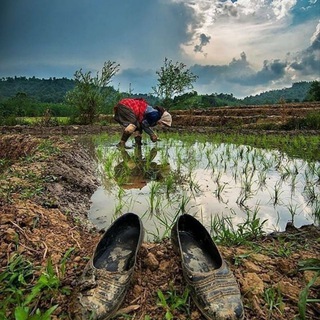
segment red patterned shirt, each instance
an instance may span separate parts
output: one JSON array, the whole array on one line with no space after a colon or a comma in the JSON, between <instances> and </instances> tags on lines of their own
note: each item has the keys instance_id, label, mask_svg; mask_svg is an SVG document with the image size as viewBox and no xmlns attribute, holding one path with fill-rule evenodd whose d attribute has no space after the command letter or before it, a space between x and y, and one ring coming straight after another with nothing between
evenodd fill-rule
<instances>
[{"instance_id":1,"label":"red patterned shirt","mask_svg":"<svg viewBox=\"0 0 320 320\"><path fill-rule=\"evenodd\" d=\"M137 118L140 123L143 121L145 111L146 111L148 104L144 99L138 99L126 98L121 100L120 99L119 103L128 107L133 111Z\"/></svg>"}]
</instances>

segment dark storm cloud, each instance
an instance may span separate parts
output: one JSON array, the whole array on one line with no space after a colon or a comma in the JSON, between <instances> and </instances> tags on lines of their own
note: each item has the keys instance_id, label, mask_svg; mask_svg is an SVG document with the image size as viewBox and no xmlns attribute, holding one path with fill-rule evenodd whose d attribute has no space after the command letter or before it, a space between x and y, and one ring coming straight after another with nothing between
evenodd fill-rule
<instances>
[{"instance_id":1,"label":"dark storm cloud","mask_svg":"<svg viewBox=\"0 0 320 320\"><path fill-rule=\"evenodd\" d=\"M158 67L162 62L165 56L172 57L179 55L181 42L188 42L190 35L186 32L187 26L192 19L192 10L180 3L171 3L167 1L153 0L126 1L108 0L87 1L83 0L57 0L53 1L45 0L40 1L34 0L25 1L21 0L2 0L0 6L0 37L1 41L0 50L0 72L2 76L11 66L16 73L24 74L24 70L34 66L34 71L31 76L44 71L37 69L40 63L51 65L69 65L86 68L102 65L104 61L109 60L125 62L129 66L131 62L149 68L155 61ZM55 74L48 74L48 76L55 76Z\"/></svg>"},{"instance_id":2,"label":"dark storm cloud","mask_svg":"<svg viewBox=\"0 0 320 320\"><path fill-rule=\"evenodd\" d=\"M251 68L247 60L246 53L242 52L239 59L234 58L228 65L216 66L212 65L202 66L198 65L194 65L190 70L195 74L199 76L197 83L202 84L209 84L213 82L225 81L232 82L236 82L242 81L239 79L245 79L255 73Z\"/></svg>"},{"instance_id":3,"label":"dark storm cloud","mask_svg":"<svg viewBox=\"0 0 320 320\"><path fill-rule=\"evenodd\" d=\"M312 75L317 75L319 78L320 72L320 24L319 24L316 32L313 37L313 40L310 46L305 50L296 55L290 65L290 67L294 70L299 74L303 76Z\"/></svg>"},{"instance_id":4,"label":"dark storm cloud","mask_svg":"<svg viewBox=\"0 0 320 320\"><path fill-rule=\"evenodd\" d=\"M284 77L286 69L287 63L279 60L269 61L265 60L262 69L254 74L246 77L240 77L242 78L236 77L230 81L232 82L241 83L241 85L246 86L254 86L263 84L267 84L272 81L278 80Z\"/></svg>"},{"instance_id":5,"label":"dark storm cloud","mask_svg":"<svg viewBox=\"0 0 320 320\"><path fill-rule=\"evenodd\" d=\"M203 47L207 45L210 41L211 37L206 35L203 33L201 34L200 35L200 44L196 45L194 48L194 52L203 52Z\"/></svg>"},{"instance_id":6,"label":"dark storm cloud","mask_svg":"<svg viewBox=\"0 0 320 320\"><path fill-rule=\"evenodd\" d=\"M304 56L297 61L291 63L290 67L295 70L295 71L301 75L307 76L308 75L320 74L320 63L319 59L316 59L316 55L310 54Z\"/></svg>"},{"instance_id":7,"label":"dark storm cloud","mask_svg":"<svg viewBox=\"0 0 320 320\"><path fill-rule=\"evenodd\" d=\"M193 73L199 76L194 89L205 87L206 89L211 88L211 92L218 92L231 93L241 98L250 92L257 86L265 86L269 84L273 81L281 80L285 75L286 63L279 60L271 61L265 61L263 67L258 71L253 70L248 61L245 53L244 52L240 54L240 59L235 58L227 65L218 66L210 65L205 66L195 65L190 69Z\"/></svg>"}]
</instances>

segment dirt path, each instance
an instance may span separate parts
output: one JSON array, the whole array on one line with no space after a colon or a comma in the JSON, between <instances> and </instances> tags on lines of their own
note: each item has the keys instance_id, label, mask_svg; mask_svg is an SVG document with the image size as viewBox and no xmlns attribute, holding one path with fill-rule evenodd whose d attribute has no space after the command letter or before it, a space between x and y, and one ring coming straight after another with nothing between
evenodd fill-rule
<instances>
[{"instance_id":1,"label":"dirt path","mask_svg":"<svg viewBox=\"0 0 320 320\"><path fill-rule=\"evenodd\" d=\"M39 299L37 308L46 308L50 305L60 304L52 319L74 319L74 314L80 312L73 302L77 289L77 281L101 234L87 222L86 213L90 204L90 197L99 184L95 174L93 160L89 158L85 150L74 141L57 137L46 139L24 134L0 136L0 265L3 272L13 254L18 253L38 266L44 267L50 257L58 271L65 252L70 248L74 248L68 260L61 285L70 287L72 295L65 295L60 292L47 299ZM320 229L313 226L304 227L298 230L289 225L287 232L267 236L262 239L254 240L249 247L220 247L221 251L237 278L241 289L247 319L294 319L298 314L299 294L313 276L312 272L299 270L299 262L309 258L319 258L320 248ZM165 239L160 243L144 243L139 253L137 266L131 286L120 312L126 312L134 319L164 319L167 309L158 304L157 293L159 289L165 294L168 290L182 296L185 288L178 259L172 249L169 239ZM203 319L192 301L188 300L189 314L183 310L171 310L175 319ZM307 313L309 319L320 319L320 304L308 304ZM309 293L309 297L320 298L319 280ZM127 319L124 315L116 319ZM8 319L12 311L8 310ZM0 293L0 301L4 298Z\"/></svg>"}]
</instances>

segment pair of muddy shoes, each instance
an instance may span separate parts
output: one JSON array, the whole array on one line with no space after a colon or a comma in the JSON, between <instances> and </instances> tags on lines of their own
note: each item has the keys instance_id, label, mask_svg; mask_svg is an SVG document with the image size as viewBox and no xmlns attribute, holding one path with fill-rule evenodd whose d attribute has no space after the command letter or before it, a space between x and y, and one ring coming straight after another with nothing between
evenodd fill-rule
<instances>
[{"instance_id":1,"label":"pair of muddy shoes","mask_svg":"<svg viewBox=\"0 0 320 320\"><path fill-rule=\"evenodd\" d=\"M131 280L136 262L137 253L142 243L144 232L141 220L135 213L126 213L117 219L108 229L103 235L96 248L93 256L86 266L79 284L79 290L78 301L81 311L77 315L77 319L88 320L107 320L114 316L115 313L123 302Z\"/></svg>"},{"instance_id":2,"label":"pair of muddy shoes","mask_svg":"<svg viewBox=\"0 0 320 320\"><path fill-rule=\"evenodd\" d=\"M126 213L116 220L105 233L97 245L92 259L88 262L79 285L80 292L78 296L81 312L77 319L107 320L111 318L123 302L132 277L138 251L141 245L144 233L142 223L139 217L133 213ZM191 296L202 313L207 319L224 320L243 319L243 308L239 288L235 278L223 259L208 232L200 222L187 213L179 217L172 230L171 236L174 247L181 256L184 277L190 289Z\"/></svg>"},{"instance_id":3,"label":"pair of muddy shoes","mask_svg":"<svg viewBox=\"0 0 320 320\"><path fill-rule=\"evenodd\" d=\"M233 274L228 267L226 263L205 227L196 219L192 216L187 214L182 214L177 220L171 232L171 239L174 247L179 254L181 258L182 267L184 278L190 290L190 294L198 308L205 317L210 320L228 320L243 319L244 314L239 287Z\"/></svg>"}]
</instances>

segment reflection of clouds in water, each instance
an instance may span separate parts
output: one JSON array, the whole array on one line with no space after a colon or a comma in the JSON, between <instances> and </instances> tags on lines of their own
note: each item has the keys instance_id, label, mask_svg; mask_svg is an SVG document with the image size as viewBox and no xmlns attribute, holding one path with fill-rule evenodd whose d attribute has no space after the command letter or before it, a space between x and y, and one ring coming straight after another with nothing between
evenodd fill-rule
<instances>
[{"instance_id":1,"label":"reflection of clouds in water","mask_svg":"<svg viewBox=\"0 0 320 320\"><path fill-rule=\"evenodd\" d=\"M166 195L167 177L162 180L155 196L156 210L157 214L150 212L150 204L151 184L149 180L141 189L125 190L122 212L131 211L143 216L143 221L147 230L154 232L163 228L163 221L170 222L183 205L186 212L196 216L208 227L214 215L227 216L232 218L234 226L243 222L247 216L246 211L240 205L241 201L251 212L257 211L261 222L267 220L264 226L266 231L283 230L287 222L292 220L292 214L290 210L295 212L294 221L295 226L299 227L313 222L312 213L312 205L308 202L305 192L306 184L312 182L315 194L320 194L320 186L315 183L317 178L310 168L309 164L299 159L292 160L285 155L275 150L269 151L246 146L238 146L230 144L197 143L187 144L170 140L170 142L161 141L158 145L159 150L153 161L159 164L168 161L170 166L170 171L167 176L175 174L173 178L174 188L170 190L169 198ZM91 199L93 203L90 213L93 220L97 220L99 215L112 217L119 200L117 196L119 188L114 182L110 183L111 179L107 179L108 187L103 191L98 189ZM150 147L146 146L142 149L144 153L150 152ZM161 223L158 219L159 215L163 218Z\"/></svg>"}]
</instances>

